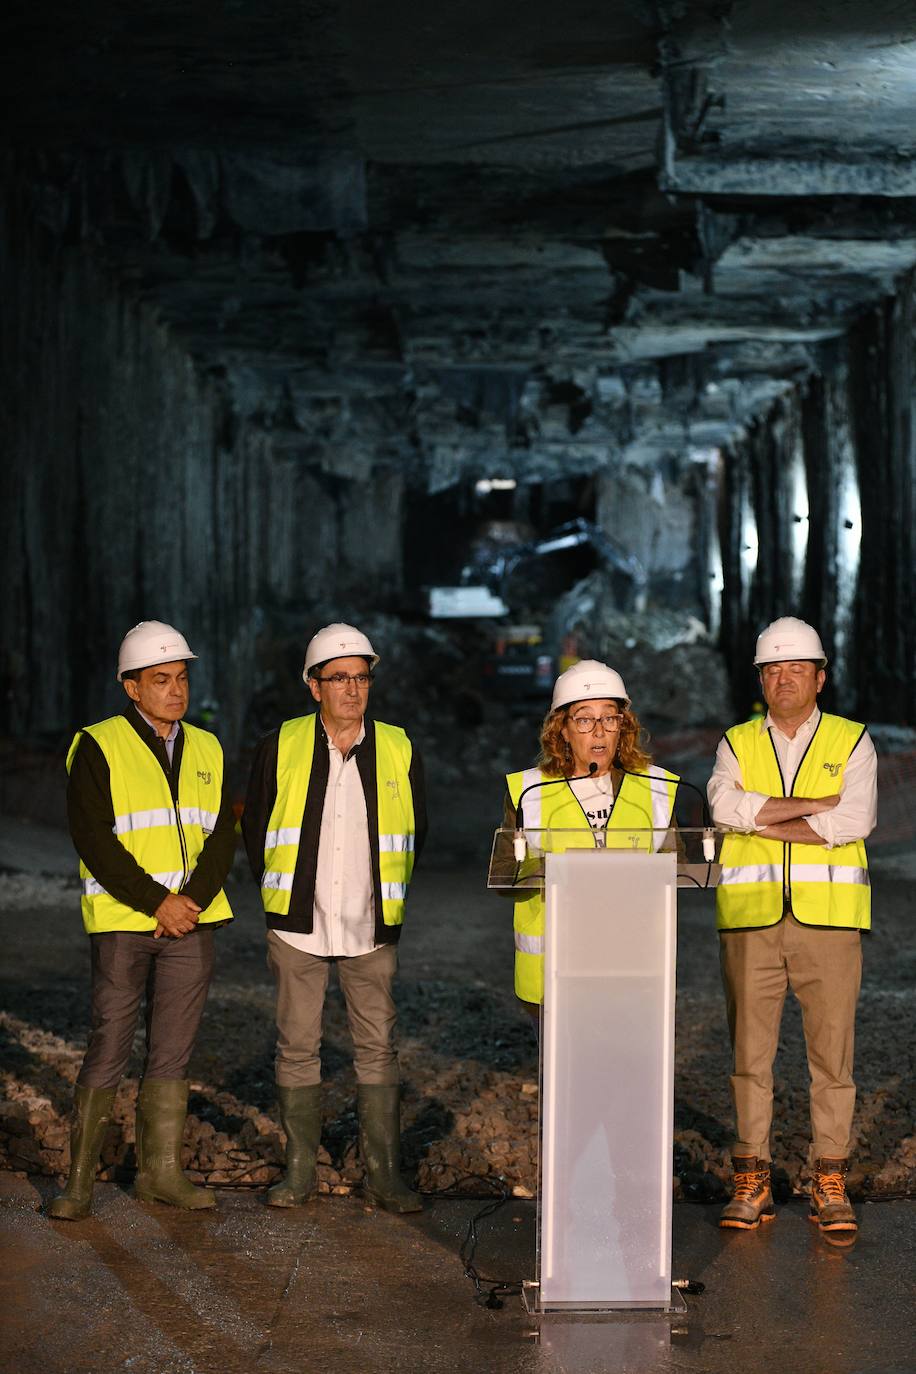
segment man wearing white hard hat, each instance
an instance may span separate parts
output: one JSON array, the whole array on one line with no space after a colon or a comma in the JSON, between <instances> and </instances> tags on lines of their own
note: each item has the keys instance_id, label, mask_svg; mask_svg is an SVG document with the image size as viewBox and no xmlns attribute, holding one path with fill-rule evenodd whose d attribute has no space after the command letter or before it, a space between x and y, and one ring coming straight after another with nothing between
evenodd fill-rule
<instances>
[{"instance_id":1,"label":"man wearing white hard hat","mask_svg":"<svg viewBox=\"0 0 916 1374\"><path fill-rule=\"evenodd\" d=\"M336 965L353 1040L361 1150L367 1171L366 1193L377 1205L396 1213L420 1210L420 1197L405 1186L399 1174L400 1096L392 987L408 885L427 830L422 763L403 729L372 719L367 713L373 671L379 659L366 635L351 625L335 623L321 629L307 645L303 677L317 710L287 722L259 743L253 763L242 825L250 865L261 890L268 929L268 960L276 978L278 1040L276 1070L281 1121L287 1137L285 1177L268 1191L268 1204L287 1208L307 1202L316 1192L316 1162L322 1124L320 1051L323 1009L331 964Z\"/></svg>"},{"instance_id":2,"label":"man wearing white hard hat","mask_svg":"<svg viewBox=\"0 0 916 1374\"><path fill-rule=\"evenodd\" d=\"M137 1197L190 1209L215 1207L214 1194L186 1180L178 1163L188 1098L187 1070L213 970L213 930L233 918L222 887L235 851L234 814L224 778L221 745L211 733L182 723L189 704L188 662L196 658L182 634L164 622L146 621L130 630L120 645L117 676L128 698L123 713L78 731L67 758L69 829L80 860L83 918L91 947L91 1036L76 1085L69 1180L63 1192L48 1205L50 1216L77 1221L89 1213L96 1167L118 1084L129 1060L140 1006L146 996L146 1051L137 1106Z\"/></svg>"},{"instance_id":3,"label":"man wearing white hard hat","mask_svg":"<svg viewBox=\"0 0 916 1374\"><path fill-rule=\"evenodd\" d=\"M613 848L617 834L629 849L632 831L641 832L641 847L661 849L676 845L671 828L678 783L677 776L652 763L641 742L641 728L619 672L596 660L582 660L559 675L540 735L540 755L534 767L507 775L508 794L504 810L503 830L524 824L524 828L556 828L583 831L583 844ZM543 892L526 889L515 899L515 993L529 1012L536 1015L543 1000L544 974L545 907Z\"/></svg>"},{"instance_id":4,"label":"man wearing white hard hat","mask_svg":"<svg viewBox=\"0 0 916 1374\"><path fill-rule=\"evenodd\" d=\"M856 1091L852 1075L855 1014L861 978L861 931L870 927L870 887L864 842L876 823L876 755L865 725L820 711L817 700L826 680L826 656L817 630L792 616L771 623L758 637L754 660L768 709L765 717L731 727L720 743L708 792L713 821L732 832L723 842L717 908L722 970L734 1060L731 1084L736 1116L736 1139L733 1147L734 1195L719 1220L723 1227L748 1230L775 1217L770 1180L773 1067L785 994L791 988L801 1005L810 1073L811 1149L811 1217L830 1244L848 1244L855 1238L856 1218L844 1188Z\"/></svg>"}]
</instances>

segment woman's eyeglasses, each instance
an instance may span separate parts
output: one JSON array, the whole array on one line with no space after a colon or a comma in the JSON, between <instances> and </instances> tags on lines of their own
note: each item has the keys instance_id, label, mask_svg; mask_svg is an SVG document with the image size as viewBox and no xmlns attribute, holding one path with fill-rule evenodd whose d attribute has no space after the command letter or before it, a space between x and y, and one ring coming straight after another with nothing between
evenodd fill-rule
<instances>
[{"instance_id":1,"label":"woman's eyeglasses","mask_svg":"<svg viewBox=\"0 0 916 1374\"><path fill-rule=\"evenodd\" d=\"M618 714L605 714L598 717L587 715L576 716L571 718L577 730L581 733L589 733L593 732L599 719L606 732L612 732L619 729L622 724L622 717Z\"/></svg>"}]
</instances>

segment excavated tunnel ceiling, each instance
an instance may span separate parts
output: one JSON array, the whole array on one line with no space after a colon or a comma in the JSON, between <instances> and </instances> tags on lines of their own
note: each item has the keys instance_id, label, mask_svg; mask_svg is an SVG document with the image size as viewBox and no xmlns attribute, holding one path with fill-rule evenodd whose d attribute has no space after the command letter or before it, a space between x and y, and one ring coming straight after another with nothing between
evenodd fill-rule
<instances>
[{"instance_id":1,"label":"excavated tunnel ceiling","mask_svg":"<svg viewBox=\"0 0 916 1374\"><path fill-rule=\"evenodd\" d=\"M342 480L366 479L380 462L398 465L431 491L496 468L526 480L656 461L667 452L724 448L775 412L791 387L814 385L856 329L910 289L916 246L916 0L656 0L531 0L524 7L495 0L426 0L161 0L155 4L13 0L3 16L7 215L53 242L89 253L124 295L166 328L236 424L262 427L273 452Z\"/></svg>"},{"instance_id":2,"label":"excavated tunnel ceiling","mask_svg":"<svg viewBox=\"0 0 916 1374\"><path fill-rule=\"evenodd\" d=\"M774 378L798 374L799 353L842 335L866 305L887 295L916 262L916 118L916 4L853 0L801 5L759 0L653 3L438 4L227 0L137 7L96 1L80 8L41 2L7 11L8 141L32 180L34 214L52 229L99 241L126 280L155 303L200 365L223 377L244 409L296 413L309 396L389 394L455 366L591 377L686 354L706 358L712 375L741 370L744 343L764 349ZM753 386L733 418L745 422ZM793 203L806 205L803 224L794 222Z\"/></svg>"}]
</instances>

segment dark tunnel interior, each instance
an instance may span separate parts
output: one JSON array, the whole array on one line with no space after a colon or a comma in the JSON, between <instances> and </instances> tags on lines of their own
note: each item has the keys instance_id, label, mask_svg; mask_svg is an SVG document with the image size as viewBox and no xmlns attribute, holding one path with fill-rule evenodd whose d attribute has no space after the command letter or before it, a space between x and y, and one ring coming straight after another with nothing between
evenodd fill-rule
<instances>
[{"instance_id":1,"label":"dark tunnel interior","mask_svg":"<svg viewBox=\"0 0 916 1374\"><path fill-rule=\"evenodd\" d=\"M912 940L916 818L916 0L30 0L8 0L0 13L0 506L0 933L0 1205L12 1260L3 1269L7 1367L19 1374L401 1374L672 1373L912 1373L912 1265L916 1242L916 946ZM64 1177L96 1169L77 1137L100 963L85 917L112 904L111 941L173 950L203 912L218 951L169 1159L219 1204L197 1212L144 1180L146 1039L124 1014L132 1055L102 1116L93 1207L51 1195ZM582 1151L567 1167L627 1153L640 1172L593 1174L590 1197L556 1234L596 1219L605 1253L631 1247L616 1215L652 1196L674 1220L678 1282L695 1285L688 1311L592 1300L577 1335L573 1303L535 1331L530 1300L552 1119ZM767 1161L753 1134L731 1164L734 1000L723 997L717 917L735 890L751 894L725 938L800 931L799 911L833 925L813 962L841 1075L805 1047L813 1012L775 954L759 1083L776 1061L770 1183L781 1220L759 1229ZM791 773L725 771L732 815L715 835L706 789L728 726L744 751L767 734L754 646L764 625L788 615L816 626L828 658L826 685ZM549 1042L532 999L566 917L551 882L567 836L593 873L567 1006L602 1011L558 1046L558 1079L581 1071L587 1111L542 1108ZM266 1200L296 1152L277 1049L290 1041L266 954L283 928L308 964L336 964L329 990L280 997L314 1012L303 1056L311 1153L285 1203ZM188 715L119 722L118 647L129 628L149 619L177 627L194 653ZM343 933L312 958L321 844L325 886L375 961L377 1041L395 1021L387 1000L397 962L398 1061L356 1062ZM351 724L323 749L314 718L262 741L314 705L302 678L306 643L341 620L361 632L338 666L381 656L371 689L359 671L327 678ZM555 755L525 787L557 674L591 658L612 668L586 689L587 714L553 719ZM819 1177L847 1187L863 1224L857 1251L839 1251L807 1218ZM856 1102L848 1159L810 1156L814 1079L823 1097ZM143 761L123 805L103 751L67 753L84 726L109 741L123 727ZM397 1153L427 1204L388 1217L372 1202L372 1153L397 1173ZM133 864L156 902L118 891L79 839L89 831L116 855L173 855ZM659 1104L658 1167L606 1128ZM756 1190L755 1240L715 1221L737 1174ZM669 878L642 903L624 839ZM331 840L331 750L337 786L349 763L350 811ZM815 855L806 816L828 812L846 789L845 838L825 819ZM660 1275L672 1251L647 1205L640 1223ZM370 1088L387 1120L385 1152L369 1149ZM570 824L546 785L585 784ZM854 962L874 880L875 914L861 981ZM664 1032L652 1062L641 1023L651 1001ZM794 653L765 667L821 681ZM152 1024L157 984L132 980Z\"/></svg>"},{"instance_id":2,"label":"dark tunnel interior","mask_svg":"<svg viewBox=\"0 0 916 1374\"><path fill-rule=\"evenodd\" d=\"M615 656L636 676L651 654L646 715L677 726L720 724L753 702L752 639L769 618L794 612L818 625L830 658L832 707L875 722L915 724L913 328L916 184L914 14L889 0L802 7L776 0L544 4L374 5L364 0L162 0L153 6L13 2L5 11L2 248L3 507L3 735L48 743L117 704L113 654L130 624L154 616L182 626L198 654L194 690L233 757L295 694L304 640L326 619L354 619L387 639L398 671L416 660L469 729L498 695L493 657ZM692 645L690 683L672 648Z\"/></svg>"}]
</instances>

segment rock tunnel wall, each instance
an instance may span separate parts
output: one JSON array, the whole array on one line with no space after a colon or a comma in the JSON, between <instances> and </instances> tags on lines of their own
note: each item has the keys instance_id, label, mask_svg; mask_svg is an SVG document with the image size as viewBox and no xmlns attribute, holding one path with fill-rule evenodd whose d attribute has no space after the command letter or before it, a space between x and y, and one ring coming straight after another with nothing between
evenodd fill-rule
<instances>
[{"instance_id":1,"label":"rock tunnel wall","mask_svg":"<svg viewBox=\"0 0 916 1374\"><path fill-rule=\"evenodd\" d=\"M912 592L916 560L913 458L912 280L898 296L888 298L862 317L846 337L822 348L819 369L776 402L767 416L731 445L725 459L719 514L723 569L721 642L730 660L733 691L739 711L759 690L748 663L758 627L779 615L795 612L819 627L830 659L825 705L861 718L912 723L916 718L916 628ZM744 663L732 654L740 645Z\"/></svg>"},{"instance_id":2,"label":"rock tunnel wall","mask_svg":"<svg viewBox=\"0 0 916 1374\"><path fill-rule=\"evenodd\" d=\"M914 295L912 278L907 289L864 317L852 336L850 395L860 500L862 536L860 577L855 604L855 655L858 661L860 710L866 718L876 713L888 718L916 722L916 610L913 593L916 582L916 482L914 478L914 357L913 353Z\"/></svg>"},{"instance_id":3,"label":"rock tunnel wall","mask_svg":"<svg viewBox=\"0 0 916 1374\"><path fill-rule=\"evenodd\" d=\"M756 631L775 615L798 612L820 626L832 661L830 705L872 719L916 722L916 614L912 602L914 559L912 280L861 315L851 331L808 350L788 375L776 349L769 375L757 356L755 374L721 353L601 370L564 389L533 365L511 373L511 384L470 407L473 359L461 375L431 373L408 406L405 376L392 364L379 397L334 392L333 356L327 360L327 398L309 392L289 417L260 404L258 386L240 395L245 359L230 372L203 361L173 331L130 257L83 229L71 235L37 222L33 193L14 178L4 202L0 270L5 461L0 479L9 533L3 549L3 729L13 734L60 734L120 702L111 659L123 631L142 617L175 620L199 652L194 698L218 703L223 738L232 752L259 723L251 703L282 680L295 687L301 643L316 619L342 613L402 612L412 603L403 570L407 483L414 501L501 464L525 483L593 479L597 523L646 569L650 599L718 631L739 712L758 692L749 661ZM727 394L758 396L761 377L773 396L751 413L728 408ZM530 434L518 435L521 395ZM719 410L697 411L711 390ZM702 439L717 425L732 437Z\"/></svg>"},{"instance_id":4,"label":"rock tunnel wall","mask_svg":"<svg viewBox=\"0 0 916 1374\"><path fill-rule=\"evenodd\" d=\"M300 641L310 624L309 608L357 595L368 585L381 606L399 591L401 479L396 469L372 471L359 481L328 475L274 445L269 429L238 418L216 382L202 376L151 307L88 244L67 245L30 223L22 203L14 194L5 203L0 283L2 294L2 368L6 383L2 496L8 532L2 555L4 729L13 734L58 734L120 704L120 690L114 681L114 651L126 628L143 618L162 618L179 624L198 653L194 698L218 701L231 747L236 746L248 699L259 682L259 638L278 625L294 625Z\"/></svg>"}]
</instances>

